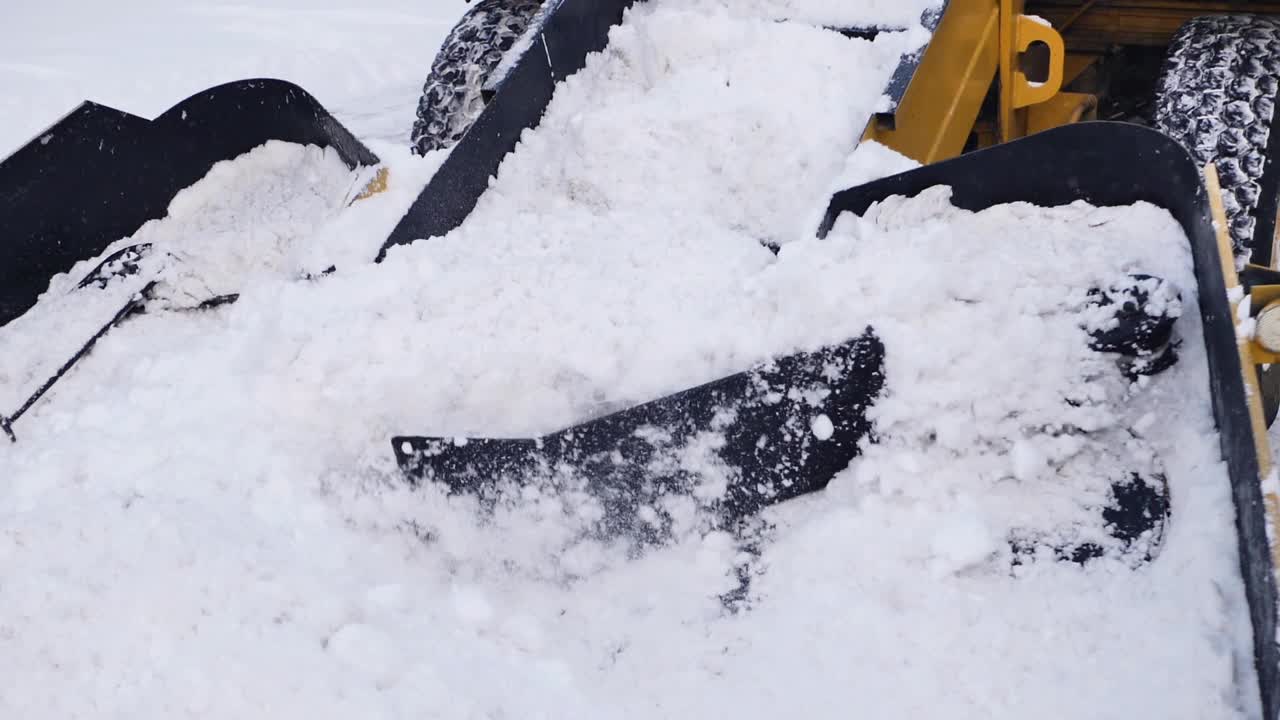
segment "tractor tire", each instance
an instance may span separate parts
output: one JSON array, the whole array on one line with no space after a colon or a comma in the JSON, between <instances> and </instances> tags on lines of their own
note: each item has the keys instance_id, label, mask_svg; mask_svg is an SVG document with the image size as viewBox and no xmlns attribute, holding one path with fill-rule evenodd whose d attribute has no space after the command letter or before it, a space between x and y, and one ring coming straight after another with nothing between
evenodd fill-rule
<instances>
[{"instance_id":1,"label":"tractor tire","mask_svg":"<svg viewBox=\"0 0 1280 720\"><path fill-rule=\"evenodd\" d=\"M451 30L434 60L420 99L411 136L412 151L420 156L437 149L448 148L460 140L484 109L483 88L506 54L523 34L542 4L541 0L479 0Z\"/></svg>"},{"instance_id":2,"label":"tractor tire","mask_svg":"<svg viewBox=\"0 0 1280 720\"><path fill-rule=\"evenodd\" d=\"M1277 91L1280 86L1280 18L1249 15L1199 16L1184 23L1172 39L1156 88L1153 123L1158 129L1184 145L1199 164L1215 163L1219 176L1230 235L1238 259L1270 264L1280 189L1280 138L1272 130Z\"/></svg>"}]
</instances>

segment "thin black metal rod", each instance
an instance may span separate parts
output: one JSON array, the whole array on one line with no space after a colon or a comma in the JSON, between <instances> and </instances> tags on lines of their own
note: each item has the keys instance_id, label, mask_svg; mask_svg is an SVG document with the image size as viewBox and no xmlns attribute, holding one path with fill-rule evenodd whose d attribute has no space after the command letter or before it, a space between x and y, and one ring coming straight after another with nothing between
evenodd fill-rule
<instances>
[{"instance_id":1,"label":"thin black metal rod","mask_svg":"<svg viewBox=\"0 0 1280 720\"><path fill-rule=\"evenodd\" d=\"M129 314L141 307L149 293L156 284L154 280L145 286L142 291L134 296L116 312L112 319L105 324L51 377L14 413L8 417L0 416L0 427L13 443L18 441L11 425L20 418L59 380L81 359L90 352L96 343L100 339Z\"/></svg>"}]
</instances>

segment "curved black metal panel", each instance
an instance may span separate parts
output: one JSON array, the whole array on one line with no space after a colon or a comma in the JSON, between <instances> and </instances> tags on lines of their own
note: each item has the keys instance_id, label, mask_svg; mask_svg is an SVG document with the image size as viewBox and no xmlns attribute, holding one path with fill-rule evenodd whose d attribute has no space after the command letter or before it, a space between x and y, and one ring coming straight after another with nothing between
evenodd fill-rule
<instances>
[{"instance_id":1,"label":"curved black metal panel","mask_svg":"<svg viewBox=\"0 0 1280 720\"><path fill-rule=\"evenodd\" d=\"M1231 481L1243 573L1254 632L1255 658L1266 717L1275 718L1280 710L1280 650L1276 643L1276 589L1245 385L1237 353L1235 330L1201 171L1183 147L1162 133L1140 126L1121 123L1095 122L1070 125L842 191L832 198L819 233L824 237L842 212L864 213L872 204L894 195L911 196L936 185L950 185L953 205L975 211L995 205L1020 201L1051 207L1082 200L1098 205L1126 205L1144 201L1168 210L1183 227L1191 244L1207 353L1214 414Z\"/></svg>"},{"instance_id":2,"label":"curved black metal panel","mask_svg":"<svg viewBox=\"0 0 1280 720\"><path fill-rule=\"evenodd\" d=\"M133 234L144 222L165 216L169 202L182 189L201 179L216 162L232 159L270 140L334 147L349 166L377 164L378 158L335 120L310 94L293 84L277 80L262 79L234 82L197 93L152 121L87 101L0 164L0 327L30 308L55 274L69 270L76 262L100 254L111 242Z\"/></svg>"}]
</instances>

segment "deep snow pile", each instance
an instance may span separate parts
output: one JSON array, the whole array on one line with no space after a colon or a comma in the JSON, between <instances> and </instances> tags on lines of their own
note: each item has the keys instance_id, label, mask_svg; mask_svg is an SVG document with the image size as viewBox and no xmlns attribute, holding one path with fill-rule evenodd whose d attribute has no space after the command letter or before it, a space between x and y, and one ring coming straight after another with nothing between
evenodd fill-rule
<instances>
[{"instance_id":1,"label":"deep snow pile","mask_svg":"<svg viewBox=\"0 0 1280 720\"><path fill-rule=\"evenodd\" d=\"M256 228L280 211L292 239L274 272L236 276L241 301L210 312L145 314L121 326L23 422L21 444L0 447L0 715L31 718L128 714L132 717L845 717L1248 717L1253 708L1248 627L1236 562L1231 503L1215 440L1196 314L1179 319L1183 361L1142 388L1129 388L1086 346L1084 292L1134 270L1168 277L1195 306L1189 252L1173 219L1152 207L954 210L937 191L840 224L825 241L810 235L835 178L891 169L893 159L865 147L844 163L908 36L856 41L810 27L726 14L713 3L656 0L633 10L606 50L560 89L540 129L527 134L472 218L451 236L398 249L380 266L368 262L421 183L423 168L405 154L394 158L395 190L330 216L329 191L224 214L263 187L201 184L183 202L184 215L149 228L149 241L181 243L191 229ZM519 435L540 432L712 379L768 357L845 339L870 324L886 344L888 393L873 410L881 438L822 494L777 508L755 569L749 612L728 614L718 597L736 585L737 546L726 535L688 536L637 561L623 562L611 546L566 545L566 529L514 511L497 525L478 525L466 502L400 487L386 441L393 433ZM1134 570L1121 562L1008 564L1010 531L1090 519L1072 500L1096 483L1101 448L1120 462L1162 460L1175 511L1157 561ZM241 160L304 169L315 154L276 145ZM351 181L344 169L320 161L316 186L336 191ZM1093 432L1062 439L1045 427L1064 417ZM328 257L339 265L333 276L298 280ZM36 345L35 331L5 335L4 348ZM1061 393L1092 400L1074 408ZM280 191L298 181L281 171Z\"/></svg>"}]
</instances>

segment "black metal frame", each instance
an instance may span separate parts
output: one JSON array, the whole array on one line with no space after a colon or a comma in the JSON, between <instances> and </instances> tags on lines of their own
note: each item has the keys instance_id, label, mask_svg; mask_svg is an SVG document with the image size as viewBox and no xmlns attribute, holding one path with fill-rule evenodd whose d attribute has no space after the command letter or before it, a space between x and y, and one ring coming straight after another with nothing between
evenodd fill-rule
<instances>
[{"instance_id":1,"label":"black metal frame","mask_svg":"<svg viewBox=\"0 0 1280 720\"><path fill-rule=\"evenodd\" d=\"M1179 223L1190 240L1203 324L1213 410L1235 503L1240 559L1254 635L1254 654L1265 717L1274 719L1280 711L1280 647L1276 644L1277 596L1261 484L1243 372L1254 369L1240 367L1235 331L1208 200L1200 169L1181 144L1154 130L1126 123L1094 122L1069 125L839 192L831 200L819 233L824 237L842 212L863 213L874 203L894 195L911 196L935 185L950 185L953 205L973 211L1004 203L1025 202L1051 207L1082 200L1098 205L1119 206L1144 201L1168 210Z\"/></svg>"},{"instance_id":2,"label":"black metal frame","mask_svg":"<svg viewBox=\"0 0 1280 720\"><path fill-rule=\"evenodd\" d=\"M87 101L0 163L0 327L32 307L53 276L101 253L110 243L133 234L147 221L163 217L174 195L202 178L216 162L234 158L270 140L334 147L349 167L376 165L380 161L308 93L295 85L280 80L262 79L231 82L194 95L152 120Z\"/></svg>"}]
</instances>

